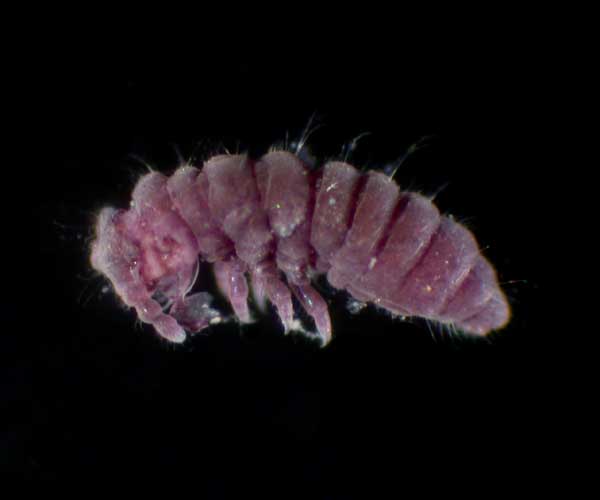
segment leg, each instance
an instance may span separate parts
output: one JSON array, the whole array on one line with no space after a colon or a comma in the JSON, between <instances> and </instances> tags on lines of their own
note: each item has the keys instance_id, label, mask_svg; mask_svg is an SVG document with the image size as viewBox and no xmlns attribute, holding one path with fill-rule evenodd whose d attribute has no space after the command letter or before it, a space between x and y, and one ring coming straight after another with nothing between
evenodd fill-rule
<instances>
[{"instance_id":1,"label":"leg","mask_svg":"<svg viewBox=\"0 0 600 500\"><path fill-rule=\"evenodd\" d=\"M248 287L245 275L245 265L238 259L234 257L226 261L217 261L214 265L214 271L217 283L220 289L230 302L236 315L241 322L246 323L251 321L248 305Z\"/></svg>"},{"instance_id":2,"label":"leg","mask_svg":"<svg viewBox=\"0 0 600 500\"><path fill-rule=\"evenodd\" d=\"M294 316L293 305L290 291L283 281L279 277L279 272L273 261L265 261L257 266L252 272L252 283L254 294L257 299L257 303L261 306L261 300L264 307L265 298L268 298L271 303L273 303L282 322L286 333L291 329Z\"/></svg>"}]
</instances>

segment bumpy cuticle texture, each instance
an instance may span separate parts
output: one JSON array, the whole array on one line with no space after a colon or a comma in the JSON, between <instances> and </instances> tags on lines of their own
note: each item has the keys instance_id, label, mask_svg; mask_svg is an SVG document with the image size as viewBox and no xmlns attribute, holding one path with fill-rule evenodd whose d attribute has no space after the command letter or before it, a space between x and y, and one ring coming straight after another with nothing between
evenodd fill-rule
<instances>
[{"instance_id":1,"label":"bumpy cuticle texture","mask_svg":"<svg viewBox=\"0 0 600 500\"><path fill-rule=\"evenodd\" d=\"M197 277L199 262L211 262L219 289L227 297L237 318L242 322L252 321L247 299L251 288L257 306L263 310L267 300L274 305L286 332L295 326L292 293L313 320L324 344L330 342L332 329L326 300L310 285L315 276L325 273L332 287L343 289L359 301L370 302L399 315L422 317L453 325L467 333L482 335L506 325L510 315L508 303L498 284L495 270L481 253L471 232L451 218L441 215L428 198L414 192L401 192L397 184L382 172L362 172L344 162L329 162L319 171L311 171L295 154L276 150L255 161L244 155L220 155L207 160L201 170L184 165L169 177L152 171L137 182L128 211L106 207L99 213L91 257L92 267L107 276L122 301L135 309L141 321L152 324L161 336L173 342L183 342L187 332L197 332L222 320L221 314L211 307L211 295L205 292L189 293Z\"/></svg>"}]
</instances>

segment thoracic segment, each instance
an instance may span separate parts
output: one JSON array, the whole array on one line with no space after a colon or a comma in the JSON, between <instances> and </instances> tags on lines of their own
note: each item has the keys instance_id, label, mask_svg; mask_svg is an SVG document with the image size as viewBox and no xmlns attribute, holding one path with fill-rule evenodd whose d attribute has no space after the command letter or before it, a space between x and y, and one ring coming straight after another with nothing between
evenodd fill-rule
<instances>
[{"instance_id":1,"label":"thoracic segment","mask_svg":"<svg viewBox=\"0 0 600 500\"><path fill-rule=\"evenodd\" d=\"M310 316L326 344L332 333L327 303L311 285L313 275L326 272L332 286L346 290L357 300L374 303L397 314L420 316L456 325L468 333L485 334L506 324L511 311L498 284L494 269L480 253L471 232L451 219L441 216L430 200L416 193L401 193L397 185L382 173L361 174L353 165L330 161L319 173L310 172L298 157L279 150L254 161L242 155L223 155L210 158L201 170L184 165L169 178L154 172L141 178L132 194L132 206L128 211L104 208L98 219L91 259L93 267L107 276L124 302L135 309L140 319L153 325L161 336L178 343L186 339L184 330L195 332L221 320L220 314L210 307L211 296L205 292L188 294L197 273L198 258L213 263L217 283L241 322L251 321L247 300L250 290L245 276L250 276L253 295L260 309L268 300L274 305L286 331L294 327L292 292Z\"/></svg>"}]
</instances>

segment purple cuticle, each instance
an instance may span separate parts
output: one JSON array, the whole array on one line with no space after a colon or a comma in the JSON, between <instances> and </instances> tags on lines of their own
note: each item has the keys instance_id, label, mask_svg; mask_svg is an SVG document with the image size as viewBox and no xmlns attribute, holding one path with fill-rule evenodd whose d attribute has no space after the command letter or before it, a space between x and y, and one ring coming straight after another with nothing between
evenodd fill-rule
<instances>
[{"instance_id":1,"label":"purple cuticle","mask_svg":"<svg viewBox=\"0 0 600 500\"><path fill-rule=\"evenodd\" d=\"M330 341L333 331L327 302L310 283L315 276L326 273L330 285L346 291L357 300L372 303L402 316L418 316L456 326L469 334L484 335L507 324L511 311L493 267L481 254L473 234L462 225L441 214L429 199L417 193L401 191L396 183L381 172L363 173L345 162L329 162L318 172L311 171L297 155L284 151L274 151L255 161L244 155L218 155L206 161L201 169L190 166L181 167L168 177L154 171L140 178L133 191L129 210L102 208L96 223L96 236L91 248L91 265L110 280L117 295L129 306L135 309L141 321L151 324L162 337L173 342L184 342L187 332L195 333L223 320L222 314L211 306L212 296L204 291L191 293L202 261L212 265L219 291L228 299L239 322L247 323L253 319L247 300L251 294L262 311L267 301L273 304L286 332L296 327L292 293L313 320L324 345Z\"/></svg>"}]
</instances>

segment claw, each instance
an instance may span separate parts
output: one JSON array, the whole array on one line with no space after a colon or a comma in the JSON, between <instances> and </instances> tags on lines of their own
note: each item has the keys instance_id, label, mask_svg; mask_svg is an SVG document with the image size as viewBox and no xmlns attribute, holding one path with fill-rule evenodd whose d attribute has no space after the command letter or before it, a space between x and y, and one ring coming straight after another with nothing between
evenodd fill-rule
<instances>
[{"instance_id":1,"label":"claw","mask_svg":"<svg viewBox=\"0 0 600 500\"><path fill-rule=\"evenodd\" d=\"M326 302L318 292L308 284L290 284L291 289L309 315L314 319L317 329L323 340L323 344L326 345L330 342L332 334L331 331L331 322Z\"/></svg>"},{"instance_id":2,"label":"claw","mask_svg":"<svg viewBox=\"0 0 600 500\"><path fill-rule=\"evenodd\" d=\"M294 316L293 304L291 298L291 293L289 289L281 280L272 278L267 280L267 295L269 299L275 306L284 327L284 332L286 333L292 328Z\"/></svg>"}]
</instances>

